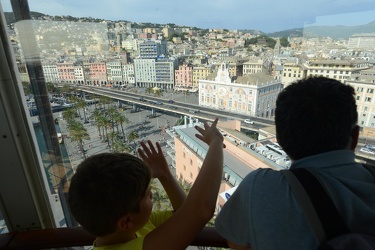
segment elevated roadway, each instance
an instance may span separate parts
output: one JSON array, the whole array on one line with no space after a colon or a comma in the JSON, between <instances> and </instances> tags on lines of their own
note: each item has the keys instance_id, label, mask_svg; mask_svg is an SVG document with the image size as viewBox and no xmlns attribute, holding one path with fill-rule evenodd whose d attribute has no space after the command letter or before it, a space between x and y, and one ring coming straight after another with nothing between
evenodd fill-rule
<instances>
[{"instance_id":1,"label":"elevated roadway","mask_svg":"<svg viewBox=\"0 0 375 250\"><path fill-rule=\"evenodd\" d=\"M201 120L211 121L217 117L222 121L226 121L230 119L241 120L241 127L245 129L257 131L261 128L275 125L274 121L269 119L254 117L250 117L254 124L247 124L243 122L245 119L249 119L249 116L233 113L223 110L218 110L200 106L198 104L198 97L193 101L187 102L175 101L174 99L173 103L168 103L169 99L161 98L149 95L137 93L121 91L121 90L99 87L83 86L79 86L78 89L86 93L109 97L117 101L123 102L128 104L132 104L135 112L137 107L141 107L153 110L157 112L166 112L199 118ZM191 111L198 111L194 113ZM156 104L161 103L163 104Z\"/></svg>"}]
</instances>

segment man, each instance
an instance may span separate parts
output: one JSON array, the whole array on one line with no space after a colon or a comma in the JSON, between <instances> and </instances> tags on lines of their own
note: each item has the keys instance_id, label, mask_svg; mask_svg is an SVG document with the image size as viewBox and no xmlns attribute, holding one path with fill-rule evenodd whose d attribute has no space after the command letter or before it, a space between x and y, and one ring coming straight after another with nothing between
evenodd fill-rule
<instances>
[{"instance_id":1,"label":"man","mask_svg":"<svg viewBox=\"0 0 375 250\"><path fill-rule=\"evenodd\" d=\"M354 151L358 141L359 129L357 122L358 117L354 95L354 89L335 80L322 77L316 77L297 81L286 88L279 94L276 104L275 116L276 134L279 144L292 160L291 168L310 168L313 172L324 185L351 231L375 235L375 180L371 173L360 164L355 162L355 156ZM227 239L229 246L235 249L276 249L280 250L287 249L316 249L319 245L287 180L281 172L270 169L258 169L246 176L230 199L226 203L216 219L215 226L220 235Z\"/></svg>"}]
</instances>

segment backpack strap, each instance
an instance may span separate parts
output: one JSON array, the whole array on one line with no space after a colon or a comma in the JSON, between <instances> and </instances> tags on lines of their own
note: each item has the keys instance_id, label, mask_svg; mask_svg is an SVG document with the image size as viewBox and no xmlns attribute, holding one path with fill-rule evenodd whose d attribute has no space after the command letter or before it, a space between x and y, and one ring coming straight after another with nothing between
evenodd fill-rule
<instances>
[{"instance_id":1,"label":"backpack strap","mask_svg":"<svg viewBox=\"0 0 375 250\"><path fill-rule=\"evenodd\" d=\"M323 233L314 231L314 234L321 244L327 239L330 239L339 235L350 232L347 226L341 217L339 212L331 199L320 182L308 169L304 168L298 168L296 169L289 170L297 179L309 198L318 217L322 227L325 233L326 238L319 238L316 236ZM312 221L311 211L305 209L303 204L304 200L299 200L300 204L305 214L308 219L309 223L313 230L317 230L318 228L313 226L312 223L317 223ZM296 191L292 188L294 193Z\"/></svg>"},{"instance_id":2,"label":"backpack strap","mask_svg":"<svg viewBox=\"0 0 375 250\"><path fill-rule=\"evenodd\" d=\"M287 179L295 196L296 196L297 201L300 205L302 210L315 237L317 241L321 243L326 241L326 235L323 227L321 223L318 215L315 210L313 203L298 179L290 170L281 170L281 171Z\"/></svg>"}]
</instances>

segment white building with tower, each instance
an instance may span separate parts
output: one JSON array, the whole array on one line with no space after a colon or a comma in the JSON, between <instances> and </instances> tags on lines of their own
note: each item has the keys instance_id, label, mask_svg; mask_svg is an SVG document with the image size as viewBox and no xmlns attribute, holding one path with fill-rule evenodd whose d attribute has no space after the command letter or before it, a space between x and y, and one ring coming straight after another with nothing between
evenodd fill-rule
<instances>
[{"instance_id":1,"label":"white building with tower","mask_svg":"<svg viewBox=\"0 0 375 250\"><path fill-rule=\"evenodd\" d=\"M222 63L217 72L216 76L210 80L199 80L199 105L215 109L228 111L230 113L245 114L251 116L255 116L267 118L273 118L275 109L276 98L282 89L281 81L263 72L253 74L237 78L236 82L231 82L226 64Z\"/></svg>"}]
</instances>

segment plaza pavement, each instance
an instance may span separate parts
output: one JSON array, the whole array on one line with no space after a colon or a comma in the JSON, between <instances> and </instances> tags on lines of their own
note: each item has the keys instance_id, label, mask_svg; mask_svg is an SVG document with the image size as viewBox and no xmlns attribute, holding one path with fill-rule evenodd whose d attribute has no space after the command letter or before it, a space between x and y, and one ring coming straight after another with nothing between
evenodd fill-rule
<instances>
[{"instance_id":1,"label":"plaza pavement","mask_svg":"<svg viewBox=\"0 0 375 250\"><path fill-rule=\"evenodd\" d=\"M167 145L167 141L173 141L173 138L166 132L161 129L163 128L174 126L179 117L156 112L156 117L148 118L151 113L149 110L142 110L132 113L130 106L122 106L125 110L121 111L129 121L129 123L123 125L126 136L133 131L137 131L139 138L129 144L130 146L138 148L141 141L150 140L153 142L159 142L166 157L168 164L172 165L172 160L167 153L171 148ZM90 140L84 140L84 147L86 150L86 157L92 155L105 152L109 152L108 143L102 140L99 134L98 128L93 124L93 120L89 120L89 123L84 123L83 119L77 118L87 130L87 131L90 136ZM72 142L67 131L67 122L63 119L59 113L56 113L54 117L58 118L60 129L64 137L63 141L69 157L73 170L75 170L78 165L83 159L83 155L80 151L77 142ZM94 110L94 105L92 105L87 108L87 118L91 115Z\"/></svg>"}]
</instances>

